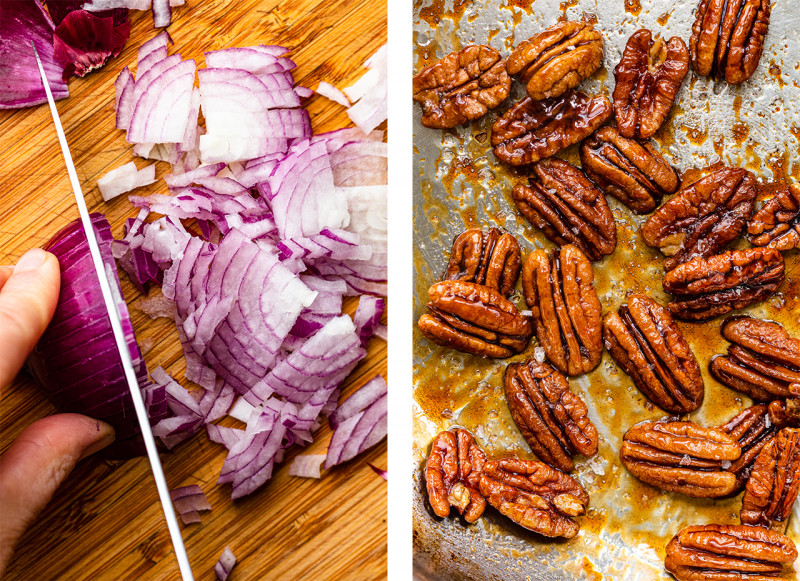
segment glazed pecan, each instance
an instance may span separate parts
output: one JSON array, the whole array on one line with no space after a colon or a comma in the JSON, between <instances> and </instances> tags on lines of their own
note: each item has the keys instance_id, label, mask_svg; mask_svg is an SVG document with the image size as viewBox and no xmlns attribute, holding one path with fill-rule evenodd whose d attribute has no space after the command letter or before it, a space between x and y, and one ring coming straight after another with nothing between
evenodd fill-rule
<instances>
[{"instance_id":1,"label":"glazed pecan","mask_svg":"<svg viewBox=\"0 0 800 581\"><path fill-rule=\"evenodd\" d=\"M746 524L767 527L782 533L786 532L787 522L800 489L800 429L783 428L774 439L764 446L756 459L752 472L747 482L740 515L742 524Z\"/></svg>"},{"instance_id":2,"label":"glazed pecan","mask_svg":"<svg viewBox=\"0 0 800 581\"><path fill-rule=\"evenodd\" d=\"M574 467L572 457L576 452L588 457L598 453L598 432L588 416L588 409L582 399L571 391L566 377L546 363L531 359L526 362L512 364L507 367L504 380L505 392L511 414L521 433L535 454L547 464L565 472L571 471Z\"/></svg>"},{"instance_id":3,"label":"glazed pecan","mask_svg":"<svg viewBox=\"0 0 800 581\"><path fill-rule=\"evenodd\" d=\"M762 208L755 213L748 224L748 237L751 243L756 246L766 246L785 251L800 247L800 184L793 184L780 189L775 196L766 202Z\"/></svg>"},{"instance_id":4,"label":"glazed pecan","mask_svg":"<svg viewBox=\"0 0 800 581\"><path fill-rule=\"evenodd\" d=\"M766 405L761 404L749 407L735 416L720 428L737 441L742 449L742 455L736 460L732 462L728 470L736 476L737 481L734 493L740 491L744 486L751 473L756 458L765 445L769 443L778 432L780 425L775 422Z\"/></svg>"},{"instance_id":5,"label":"glazed pecan","mask_svg":"<svg viewBox=\"0 0 800 581\"><path fill-rule=\"evenodd\" d=\"M775 400L771 402L768 407L769 418L773 424L783 427L785 426L800 427L800 384L794 384L789 386L789 391L794 396L783 400Z\"/></svg>"},{"instance_id":6,"label":"glazed pecan","mask_svg":"<svg viewBox=\"0 0 800 581\"><path fill-rule=\"evenodd\" d=\"M629 297L627 305L621 306L618 313L611 311L604 317L604 342L611 355L645 395L658 406L672 413L683 414L696 410L703 401L704 387L700 368L688 343L673 320L669 311L648 296L635 294Z\"/></svg>"},{"instance_id":7,"label":"glazed pecan","mask_svg":"<svg viewBox=\"0 0 800 581\"><path fill-rule=\"evenodd\" d=\"M541 159L548 157L588 136L601 126L612 112L611 104L607 97L600 95L591 98L582 92L572 91L560 97L539 101L526 98L517 103L496 120L492 128L492 144L495 156L502 161L515 166L531 164Z\"/></svg>"},{"instance_id":8,"label":"glazed pecan","mask_svg":"<svg viewBox=\"0 0 800 581\"><path fill-rule=\"evenodd\" d=\"M478 283L497 290L503 295L507 297L513 293L521 268L521 253L519 245L515 237L502 229L494 227L487 231L476 228L468 229L457 237L454 241L449 262L443 278L447 280L461 280Z\"/></svg>"},{"instance_id":9,"label":"glazed pecan","mask_svg":"<svg viewBox=\"0 0 800 581\"><path fill-rule=\"evenodd\" d=\"M675 295L675 300L667 305L674 316L686 320L706 320L749 305L767 298L780 286L784 275L784 262L780 252L770 248L753 248L744 250L732 251L707 258L697 257L667 272L663 280L664 290Z\"/></svg>"},{"instance_id":10,"label":"glazed pecan","mask_svg":"<svg viewBox=\"0 0 800 581\"><path fill-rule=\"evenodd\" d=\"M666 551L665 568L679 581L763 581L779 576L783 565L791 563L797 558L797 549L793 541L783 534L760 527L737 525L709 524L685 527L667 544Z\"/></svg>"},{"instance_id":11,"label":"glazed pecan","mask_svg":"<svg viewBox=\"0 0 800 581\"><path fill-rule=\"evenodd\" d=\"M677 173L649 141L643 141L622 137L616 128L608 126L600 129L581 144L580 153L583 169L596 184L607 193L614 196L636 213L642 214L651 212L660 204L663 196L677 191L679 182Z\"/></svg>"},{"instance_id":12,"label":"glazed pecan","mask_svg":"<svg viewBox=\"0 0 800 581\"><path fill-rule=\"evenodd\" d=\"M599 364L603 348L602 336L601 306L593 283L593 273L591 264L586 256L574 245L566 245L548 255L544 250L535 250L528 257L523 267L522 284L526 302L531 311L536 335L551 363L568 376L580 375L593 369Z\"/></svg>"},{"instance_id":13,"label":"glazed pecan","mask_svg":"<svg viewBox=\"0 0 800 581\"><path fill-rule=\"evenodd\" d=\"M601 34L590 24L585 22L563 21L520 43L508 57L506 67L509 74L520 75L520 79L526 86L527 94L534 100L556 97L575 87L601 66L603 59L603 43Z\"/></svg>"},{"instance_id":14,"label":"glazed pecan","mask_svg":"<svg viewBox=\"0 0 800 581\"><path fill-rule=\"evenodd\" d=\"M732 84L738 84L748 79L756 69L763 50L764 41L768 30L770 14L770 0L701 0L697 10L689 45L690 54L693 68L698 74L726 80Z\"/></svg>"},{"instance_id":15,"label":"glazed pecan","mask_svg":"<svg viewBox=\"0 0 800 581\"><path fill-rule=\"evenodd\" d=\"M701 427L691 422L670 421L666 422L645 422L634 426L625 434L619 456L623 464L635 477L650 485L672 492L678 492L694 497L716 498L728 495L735 489L736 477L723 468L724 463L729 463L741 457L741 449L738 443L721 429Z\"/></svg>"},{"instance_id":16,"label":"glazed pecan","mask_svg":"<svg viewBox=\"0 0 800 581\"><path fill-rule=\"evenodd\" d=\"M744 393L757 400L767 402L773 399L790 397L789 386L794 383L800 383L800 339L791 337L780 324L748 317L731 317L724 322L721 328L722 335L734 344L728 347L728 356L719 355L713 358L710 366L712 374L720 381L731 388Z\"/></svg>"},{"instance_id":17,"label":"glazed pecan","mask_svg":"<svg viewBox=\"0 0 800 581\"><path fill-rule=\"evenodd\" d=\"M581 170L561 159L552 158L539 161L532 167L535 175L530 178L529 185L519 184L512 189L512 196L517 208L531 224L542 230L548 239L559 245L574 244L591 260L598 260L614 251L616 244L616 223L603 193L585 175Z\"/></svg>"},{"instance_id":18,"label":"glazed pecan","mask_svg":"<svg viewBox=\"0 0 800 581\"><path fill-rule=\"evenodd\" d=\"M451 53L438 61L422 69L413 79L413 98L422 104L423 114L421 121L424 126L432 128L450 128L482 117L487 111L500 105L509 95L511 84L511 77L506 73L505 63L498 52L489 46L479 45L470 45L459 51Z\"/></svg>"},{"instance_id":19,"label":"glazed pecan","mask_svg":"<svg viewBox=\"0 0 800 581\"><path fill-rule=\"evenodd\" d=\"M511 458L494 461L487 461L480 478L480 491L487 501L501 513L523 527L549 537L559 537L572 538L579 532L579 525L570 518L583 514L589 501L588 493L578 482L569 476L541 462Z\"/></svg>"},{"instance_id":20,"label":"glazed pecan","mask_svg":"<svg viewBox=\"0 0 800 581\"><path fill-rule=\"evenodd\" d=\"M444 518L448 516L452 506L469 522L475 522L484 512L486 501L479 491L480 478L486 458L485 453L475 441L471 433L464 429L458 428L440 433L433 440L430 454L425 465L425 477L429 501L436 515Z\"/></svg>"},{"instance_id":21,"label":"glazed pecan","mask_svg":"<svg viewBox=\"0 0 800 581\"><path fill-rule=\"evenodd\" d=\"M740 234L753 210L757 191L755 178L752 173L741 168L721 167L693 183L683 184L680 191L653 214L641 228L642 237L648 245L659 248L666 257L664 264L667 271L697 256L706 257L716 254Z\"/></svg>"},{"instance_id":22,"label":"glazed pecan","mask_svg":"<svg viewBox=\"0 0 800 581\"><path fill-rule=\"evenodd\" d=\"M675 100L678 91L688 71L689 57L687 47L681 38L673 37L665 44L660 38L653 44L651 32L646 29L640 29L629 38L621 59L614 71L616 83L613 95L615 117L618 130L624 137L644 139L653 135L662 125Z\"/></svg>"},{"instance_id":23,"label":"glazed pecan","mask_svg":"<svg viewBox=\"0 0 800 581\"><path fill-rule=\"evenodd\" d=\"M436 283L429 288L429 312L419 319L418 324L420 331L435 343L485 357L508 357L525 349L532 334L532 327L527 317L523 316L511 302L494 289L471 282L449 280Z\"/></svg>"}]
</instances>

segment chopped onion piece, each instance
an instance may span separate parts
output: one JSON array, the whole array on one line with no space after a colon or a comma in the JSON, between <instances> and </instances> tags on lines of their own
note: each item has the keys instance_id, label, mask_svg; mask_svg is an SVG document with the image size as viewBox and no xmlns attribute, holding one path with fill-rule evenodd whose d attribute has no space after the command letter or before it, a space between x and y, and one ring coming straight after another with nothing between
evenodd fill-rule
<instances>
[{"instance_id":1,"label":"chopped onion piece","mask_svg":"<svg viewBox=\"0 0 800 581\"><path fill-rule=\"evenodd\" d=\"M316 91L319 95L323 96L337 103L346 107L350 107L350 102L344 93L329 83L323 81L319 83L319 85Z\"/></svg>"},{"instance_id":2,"label":"chopped onion piece","mask_svg":"<svg viewBox=\"0 0 800 581\"><path fill-rule=\"evenodd\" d=\"M330 415L329 420L332 427L336 429L340 423L354 416L371 405L383 396L388 393L387 383L381 375L377 375L366 383L341 404L334 413Z\"/></svg>"},{"instance_id":3,"label":"chopped onion piece","mask_svg":"<svg viewBox=\"0 0 800 581\"><path fill-rule=\"evenodd\" d=\"M234 554L228 546L226 546L219 560L215 566L215 573L219 581L226 581L236 563L236 558Z\"/></svg>"},{"instance_id":4,"label":"chopped onion piece","mask_svg":"<svg viewBox=\"0 0 800 581\"><path fill-rule=\"evenodd\" d=\"M364 65L369 69L353 86L344 89L344 93L354 104L347 110L347 114L356 125L367 134L387 119L388 75L388 45L384 44Z\"/></svg>"},{"instance_id":5,"label":"chopped onion piece","mask_svg":"<svg viewBox=\"0 0 800 581\"><path fill-rule=\"evenodd\" d=\"M155 182L155 163L138 170L134 162L130 162L107 173L99 179L97 183L104 201L108 201L120 195L136 188L151 184Z\"/></svg>"},{"instance_id":6,"label":"chopped onion piece","mask_svg":"<svg viewBox=\"0 0 800 581\"><path fill-rule=\"evenodd\" d=\"M210 511L212 508L199 485L188 485L170 490L170 496L176 509L184 524L188 524L200 522L199 511Z\"/></svg>"},{"instance_id":7,"label":"chopped onion piece","mask_svg":"<svg viewBox=\"0 0 800 581\"><path fill-rule=\"evenodd\" d=\"M351 459L360 453L381 441L387 434L387 428L388 398L386 393L362 411L341 422L335 429L329 446L325 465L326 469Z\"/></svg>"},{"instance_id":8,"label":"chopped onion piece","mask_svg":"<svg viewBox=\"0 0 800 581\"><path fill-rule=\"evenodd\" d=\"M289 475L310 478L321 478L321 468L326 458L326 454L307 454L296 456L289 468Z\"/></svg>"},{"instance_id":9,"label":"chopped onion piece","mask_svg":"<svg viewBox=\"0 0 800 581\"><path fill-rule=\"evenodd\" d=\"M362 295L359 300L359 304L354 315L354 321L358 335L361 338L362 346L366 346L370 337L374 334L376 327L379 323L385 309L385 301L381 298L368 295Z\"/></svg>"}]
</instances>

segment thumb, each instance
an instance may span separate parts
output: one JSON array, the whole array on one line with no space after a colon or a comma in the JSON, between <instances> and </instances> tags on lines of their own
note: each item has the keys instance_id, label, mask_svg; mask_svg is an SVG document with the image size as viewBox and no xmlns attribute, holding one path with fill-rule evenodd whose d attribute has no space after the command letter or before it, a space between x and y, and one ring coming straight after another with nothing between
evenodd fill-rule
<instances>
[{"instance_id":1,"label":"thumb","mask_svg":"<svg viewBox=\"0 0 800 581\"><path fill-rule=\"evenodd\" d=\"M0 529L0 572L1 576L19 538L49 501L55 491L79 460L109 445L114 439L114 430L106 423L77 414L57 414L37 421L25 428L0 459L0 512L3 516L3 525Z\"/></svg>"}]
</instances>

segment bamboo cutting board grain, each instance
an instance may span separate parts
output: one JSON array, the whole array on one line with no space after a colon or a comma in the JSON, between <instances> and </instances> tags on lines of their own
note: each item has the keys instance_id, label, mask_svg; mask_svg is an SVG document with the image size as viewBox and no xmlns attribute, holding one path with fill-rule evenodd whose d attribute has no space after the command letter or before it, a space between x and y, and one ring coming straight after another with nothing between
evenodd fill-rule
<instances>
[{"instance_id":1,"label":"bamboo cutting board grain","mask_svg":"<svg viewBox=\"0 0 800 581\"><path fill-rule=\"evenodd\" d=\"M200 434L161 457L169 487L199 483L214 509L201 515L203 523L181 527L196 579L215 580L213 568L224 547L229 545L239 559L231 580L294 579L368 580L386 577L386 483L366 463L387 468L386 442L315 480L288 476L288 465L299 451L292 451L265 487L237 503L230 500L230 487L215 484L227 450ZM95 580L170 580L180 578L148 463L143 457L122 463L89 459L79 464L20 543L6 573L6 581ZM322 79L342 89L363 75L362 63L386 41L386 4L367 0L191 0L175 10L168 30L175 44L169 49L204 66L203 51L258 44L279 44L289 47L298 66L294 73L297 84L315 89ZM78 216L47 105L0 113L0 264L13 264L28 248L40 245ZM115 130L113 82L123 66L135 67L137 47L157 34L150 13L131 12L131 37L121 55L96 72L69 82L70 98L56 102L89 208L106 213L115 236L121 237L123 220L137 213L124 196L104 204L96 186L97 178L134 158L121 130ZM26 376L22 375L1 395L0 412L2 423L0 450L5 450L26 425L55 411ZM153 320L131 308L133 323L149 369L160 365L183 383L184 360L173 322L163 319ZM342 107L315 95L307 103L315 133L351 125ZM344 397L377 373L386 374L386 345L374 338L368 346L368 356L347 380ZM304 453L324 453L331 434L326 422ZM169 164L157 162L157 183L134 193L167 192L161 176L169 172ZM125 275L120 276L129 305L139 296ZM345 306L351 314L357 303L350 299ZM135 160L140 168L151 161Z\"/></svg>"}]
</instances>

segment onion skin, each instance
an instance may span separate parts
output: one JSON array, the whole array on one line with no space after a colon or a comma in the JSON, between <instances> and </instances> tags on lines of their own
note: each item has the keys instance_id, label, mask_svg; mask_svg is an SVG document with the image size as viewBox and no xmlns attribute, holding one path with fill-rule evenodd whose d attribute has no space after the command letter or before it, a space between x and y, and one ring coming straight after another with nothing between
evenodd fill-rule
<instances>
[{"instance_id":1,"label":"onion skin","mask_svg":"<svg viewBox=\"0 0 800 581\"><path fill-rule=\"evenodd\" d=\"M58 257L61 271L61 284L59 300L52 320L27 362L30 373L59 412L81 413L108 422L116 429L116 442L105 451L108 458L124 458L141 455L145 452L128 386L114 339L109 316L105 309L101 291L81 223L75 220L53 237L44 248ZM140 387L148 387L147 370L136 341L124 301L110 245L112 238L109 225L104 216L96 213L91 216L107 272L113 273L112 289L116 288L119 297L118 306ZM151 422L159 419L151 416Z\"/></svg>"}]
</instances>

